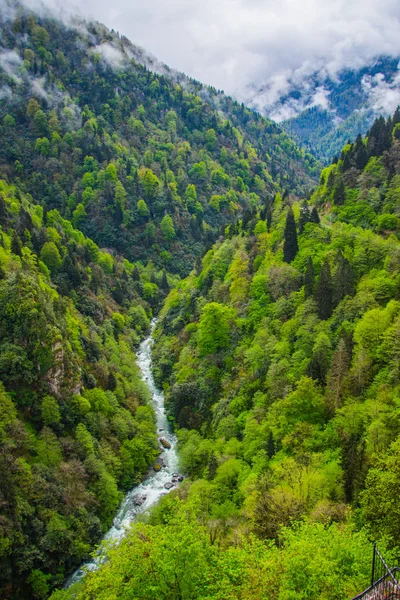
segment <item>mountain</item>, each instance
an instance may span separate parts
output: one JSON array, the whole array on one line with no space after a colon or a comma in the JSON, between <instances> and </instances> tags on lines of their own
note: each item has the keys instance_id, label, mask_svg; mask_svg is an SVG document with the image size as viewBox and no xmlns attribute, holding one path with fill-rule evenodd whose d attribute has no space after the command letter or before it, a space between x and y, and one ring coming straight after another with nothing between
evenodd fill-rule
<instances>
[{"instance_id":1,"label":"mountain","mask_svg":"<svg viewBox=\"0 0 400 600\"><path fill-rule=\"evenodd\" d=\"M372 539L396 552L400 543L398 523L399 398L400 380L398 357L400 318L399 286L400 228L400 112L392 118L375 120L368 136L344 147L340 159L322 172L320 184L310 201L293 201L277 193L269 219L255 209L247 222L239 221L197 264L191 274L171 291L160 314L154 353L156 379L164 391L179 439L181 463L189 477L184 486L163 500L154 512L148 524L135 526L125 544L112 552L109 565L89 577L77 594L77 599L106 598L105 590L113 589L120 598L158 596L170 589L170 597L223 598L351 598L368 585ZM150 567L163 574L154 588L144 577Z\"/></svg>"},{"instance_id":2,"label":"mountain","mask_svg":"<svg viewBox=\"0 0 400 600\"><path fill-rule=\"evenodd\" d=\"M278 190L301 195L316 184L317 162L300 150L278 126L220 93L176 74L157 75L140 63L169 71L124 38L100 24L74 20L64 23L46 13L37 14L12 1L2 4L0 28L0 370L0 597L14 600L46 598L88 556L109 526L124 493L140 480L159 453L149 394L135 364L135 351L168 292L230 223L249 218L254 208L265 210Z\"/></svg>"},{"instance_id":3,"label":"mountain","mask_svg":"<svg viewBox=\"0 0 400 600\"><path fill-rule=\"evenodd\" d=\"M145 56L125 38L99 24L76 22L64 24L49 17L40 17L17 8L1 24L0 85L0 134L4 142L0 151L0 171L48 209L57 209L97 243L115 250L131 260L151 261L158 266L182 275L188 273L194 260L217 238L223 228L251 207L274 195L277 189L290 188L293 193L301 193L313 186L318 168L312 157L303 153L278 126L222 94L184 79L193 91L187 91L170 76L161 76L150 71L136 60ZM13 126L6 126L4 119L13 118Z\"/></svg>"},{"instance_id":4,"label":"mountain","mask_svg":"<svg viewBox=\"0 0 400 600\"><path fill-rule=\"evenodd\" d=\"M371 538L395 553L400 541L398 526L398 394L399 266L400 114L373 122L368 135L345 146L337 160L319 174L318 162L299 148L279 126L214 89L171 71L104 25L73 20L64 22L8 2L2 5L0 32L0 502L0 596L8 600L166 598L347 598L364 588L369 578ZM66 576L87 559L111 522L121 498L154 463L159 451L149 394L135 363L135 352L156 313L159 317L154 354L156 379L163 390L179 440L181 463L189 479L162 500L143 523L138 523L101 568L78 585L62 591Z\"/></svg>"},{"instance_id":5,"label":"mountain","mask_svg":"<svg viewBox=\"0 0 400 600\"><path fill-rule=\"evenodd\" d=\"M263 113L280 122L281 126L306 150L325 163L329 163L335 155L339 154L348 139L355 139L358 134L365 135L376 117L381 115L388 117L400 103L400 88L399 57L382 56L377 58L362 68L356 69L343 69L331 77L324 68L307 76L299 75L288 81L289 91L277 100L268 101L269 93L268 87L254 90L248 105L258 107Z\"/></svg>"}]
</instances>

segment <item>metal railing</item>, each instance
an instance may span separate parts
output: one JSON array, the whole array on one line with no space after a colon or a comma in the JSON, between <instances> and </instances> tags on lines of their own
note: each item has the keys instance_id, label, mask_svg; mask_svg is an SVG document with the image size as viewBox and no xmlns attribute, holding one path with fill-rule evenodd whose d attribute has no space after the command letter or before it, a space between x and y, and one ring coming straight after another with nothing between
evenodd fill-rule
<instances>
[{"instance_id":1,"label":"metal railing","mask_svg":"<svg viewBox=\"0 0 400 600\"><path fill-rule=\"evenodd\" d=\"M373 548L372 570L371 583L370 587L360 594L356 596L353 600L391 600L400 599L400 567L389 568L385 560L378 549L375 542Z\"/></svg>"}]
</instances>

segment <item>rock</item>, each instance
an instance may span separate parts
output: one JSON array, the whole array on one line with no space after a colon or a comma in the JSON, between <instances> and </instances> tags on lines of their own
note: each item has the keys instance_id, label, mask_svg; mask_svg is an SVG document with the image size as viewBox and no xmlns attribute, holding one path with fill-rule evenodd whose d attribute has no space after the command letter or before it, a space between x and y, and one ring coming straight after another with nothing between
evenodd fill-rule
<instances>
[{"instance_id":1,"label":"rock","mask_svg":"<svg viewBox=\"0 0 400 600\"><path fill-rule=\"evenodd\" d=\"M174 484L171 482L169 482L165 484L164 487L168 490L169 490L174 487Z\"/></svg>"},{"instance_id":2,"label":"rock","mask_svg":"<svg viewBox=\"0 0 400 600\"><path fill-rule=\"evenodd\" d=\"M163 465L158 462L153 465L153 469L155 472L159 472L161 469Z\"/></svg>"},{"instance_id":3,"label":"rock","mask_svg":"<svg viewBox=\"0 0 400 600\"><path fill-rule=\"evenodd\" d=\"M164 430L165 429L161 428L157 431L161 432L164 431Z\"/></svg>"},{"instance_id":4,"label":"rock","mask_svg":"<svg viewBox=\"0 0 400 600\"><path fill-rule=\"evenodd\" d=\"M163 447L169 449L171 448L171 444L165 438L161 437L160 439L159 437L159 442L161 443Z\"/></svg>"},{"instance_id":5,"label":"rock","mask_svg":"<svg viewBox=\"0 0 400 600\"><path fill-rule=\"evenodd\" d=\"M140 506L146 501L147 497L146 495L139 495L135 497L133 501L136 506Z\"/></svg>"},{"instance_id":6,"label":"rock","mask_svg":"<svg viewBox=\"0 0 400 600\"><path fill-rule=\"evenodd\" d=\"M184 478L181 474L178 478L178 481L181 482L185 479Z\"/></svg>"},{"instance_id":7,"label":"rock","mask_svg":"<svg viewBox=\"0 0 400 600\"><path fill-rule=\"evenodd\" d=\"M174 478L178 478L179 476L179 474L177 473L173 473L172 476Z\"/></svg>"}]
</instances>

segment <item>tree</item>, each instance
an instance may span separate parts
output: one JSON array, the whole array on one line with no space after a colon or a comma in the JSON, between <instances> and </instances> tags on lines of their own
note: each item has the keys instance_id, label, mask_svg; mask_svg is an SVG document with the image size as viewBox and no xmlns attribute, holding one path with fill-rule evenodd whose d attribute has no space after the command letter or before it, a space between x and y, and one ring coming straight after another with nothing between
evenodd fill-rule
<instances>
[{"instance_id":1,"label":"tree","mask_svg":"<svg viewBox=\"0 0 400 600\"><path fill-rule=\"evenodd\" d=\"M322 266L316 290L316 295L319 317L324 320L329 318L331 316L333 309L333 286L330 266L328 260L325 260Z\"/></svg>"},{"instance_id":2,"label":"tree","mask_svg":"<svg viewBox=\"0 0 400 600\"><path fill-rule=\"evenodd\" d=\"M216 133L214 129L208 129L205 135L205 140L207 149L211 152L212 152L216 149L217 145L217 138Z\"/></svg>"},{"instance_id":3,"label":"tree","mask_svg":"<svg viewBox=\"0 0 400 600\"><path fill-rule=\"evenodd\" d=\"M52 425L60 423L61 417L59 407L57 402L53 396L45 396L42 401L42 405L41 409L42 419L44 425Z\"/></svg>"},{"instance_id":4,"label":"tree","mask_svg":"<svg viewBox=\"0 0 400 600\"><path fill-rule=\"evenodd\" d=\"M212 302L203 307L198 328L198 345L201 356L213 354L225 348L229 345L231 323L234 316L234 310L215 302Z\"/></svg>"},{"instance_id":5,"label":"tree","mask_svg":"<svg viewBox=\"0 0 400 600\"><path fill-rule=\"evenodd\" d=\"M290 264L297 254L298 250L297 231L293 211L291 207L290 207L287 214L284 235L284 261Z\"/></svg>"},{"instance_id":6,"label":"tree","mask_svg":"<svg viewBox=\"0 0 400 600\"><path fill-rule=\"evenodd\" d=\"M140 217L142 218L146 218L148 217L150 213L146 203L143 199L140 199L137 204L137 209Z\"/></svg>"},{"instance_id":7,"label":"tree","mask_svg":"<svg viewBox=\"0 0 400 600\"><path fill-rule=\"evenodd\" d=\"M58 249L55 243L51 241L52 242L46 242L41 249L40 258L49 269L53 273L57 272L60 268L62 264L62 260Z\"/></svg>"},{"instance_id":8,"label":"tree","mask_svg":"<svg viewBox=\"0 0 400 600\"><path fill-rule=\"evenodd\" d=\"M340 177L333 190L333 201L335 205L339 206L344 204L346 197L346 190L344 182L342 178L343 177Z\"/></svg>"},{"instance_id":9,"label":"tree","mask_svg":"<svg viewBox=\"0 0 400 600\"><path fill-rule=\"evenodd\" d=\"M333 306L337 306L342 299L348 295L352 296L355 292L354 279L355 279L354 272L349 261L343 255L339 250L337 258L337 265L333 280Z\"/></svg>"},{"instance_id":10,"label":"tree","mask_svg":"<svg viewBox=\"0 0 400 600\"><path fill-rule=\"evenodd\" d=\"M369 471L366 480L365 490L361 494L361 505L364 517L371 526L375 537L385 536L391 541L391 545L397 546L400 538L400 505L399 501L400 493L400 440L398 439L391 446L388 452L384 455L376 458L374 466Z\"/></svg>"},{"instance_id":11,"label":"tree","mask_svg":"<svg viewBox=\"0 0 400 600\"><path fill-rule=\"evenodd\" d=\"M306 224L311 221L310 209L309 208L308 204L305 200L301 205L300 212L299 233L302 233Z\"/></svg>"},{"instance_id":12,"label":"tree","mask_svg":"<svg viewBox=\"0 0 400 600\"><path fill-rule=\"evenodd\" d=\"M83 423L78 423L75 434L76 440L79 446L81 451L84 456L88 456L94 453L94 446L92 436Z\"/></svg>"},{"instance_id":13,"label":"tree","mask_svg":"<svg viewBox=\"0 0 400 600\"><path fill-rule=\"evenodd\" d=\"M316 224L320 224L320 218L317 210L315 206L312 209L310 217L310 222Z\"/></svg>"},{"instance_id":14,"label":"tree","mask_svg":"<svg viewBox=\"0 0 400 600\"><path fill-rule=\"evenodd\" d=\"M11 245L11 249L12 253L18 256L22 256L22 243L20 238L17 233L14 231L12 232Z\"/></svg>"},{"instance_id":15,"label":"tree","mask_svg":"<svg viewBox=\"0 0 400 600\"><path fill-rule=\"evenodd\" d=\"M174 239L176 235L172 218L170 215L165 215L162 220L160 226L162 234L165 240L169 241Z\"/></svg>"}]
</instances>

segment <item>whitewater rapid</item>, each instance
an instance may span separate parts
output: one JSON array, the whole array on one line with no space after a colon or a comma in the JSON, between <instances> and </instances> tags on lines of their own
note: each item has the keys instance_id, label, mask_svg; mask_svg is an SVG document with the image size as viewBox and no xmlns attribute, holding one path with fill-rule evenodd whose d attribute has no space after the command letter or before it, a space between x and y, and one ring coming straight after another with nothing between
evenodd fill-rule
<instances>
[{"instance_id":1,"label":"whitewater rapid","mask_svg":"<svg viewBox=\"0 0 400 600\"><path fill-rule=\"evenodd\" d=\"M140 345L137 355L137 364L141 372L142 377L150 391L156 419L158 437L168 441L170 449L164 449L158 460L164 464L159 472L151 471L140 484L131 489L126 495L119 508L114 518L112 526L103 537L103 542L112 541L118 543L126 534L128 528L134 522L137 515L144 513L161 499L159 498L170 491L164 486L172 483L173 475L177 473L178 467L177 440L175 435L171 432L165 410L163 393L156 387L152 373L152 360L151 353L153 342L153 333L156 322L155 318L151 324L151 330L149 335ZM65 585L67 587L81 580L86 572L96 570L106 559L106 550L100 545L98 552L92 561L84 564L70 576ZM170 489L176 488L176 480Z\"/></svg>"}]
</instances>

